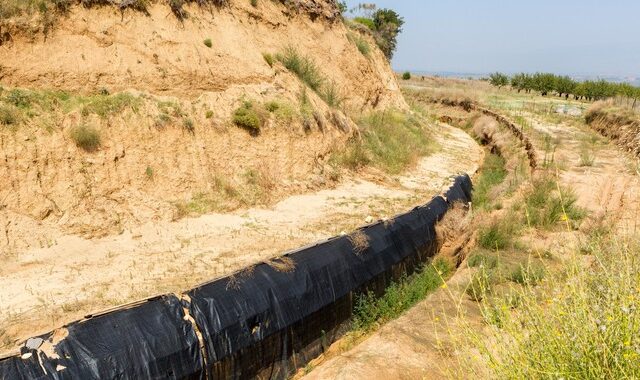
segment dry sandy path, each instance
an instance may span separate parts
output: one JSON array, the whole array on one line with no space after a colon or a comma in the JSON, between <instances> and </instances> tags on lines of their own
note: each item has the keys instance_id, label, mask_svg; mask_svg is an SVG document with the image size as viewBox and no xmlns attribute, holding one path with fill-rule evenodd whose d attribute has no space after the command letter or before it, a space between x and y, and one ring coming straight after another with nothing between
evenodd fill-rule
<instances>
[{"instance_id":1,"label":"dry sandy path","mask_svg":"<svg viewBox=\"0 0 640 380\"><path fill-rule=\"evenodd\" d=\"M484 153L473 139L460 130L441 124L434 133L442 149L437 153L422 159L414 169L397 178L393 186L355 179L346 181L335 188L288 198L267 209L250 209L228 214L212 214L165 223L148 223L116 236L93 240L88 240L75 236L64 236L49 247L20 252L0 269L0 349L39 332L48 330L97 310L157 294L184 290L211 279L228 274L254 263L266 260L285 251L347 231L364 223L368 216L379 220L424 203L450 185L452 176L461 173L475 173Z\"/></svg>"},{"instance_id":2,"label":"dry sandy path","mask_svg":"<svg viewBox=\"0 0 640 380\"><path fill-rule=\"evenodd\" d=\"M454 320L460 315L465 315L464 321L469 328L480 329L484 326L477 303L470 301L464 291L470 277L470 269L462 268L447 282L447 288L439 289L400 317L384 326L356 346L325 361L307 375L305 379L427 379L457 378L461 374L456 372L460 353L455 342L455 334L465 333L454 326L461 326ZM574 189L578 198L579 205L589 210L593 214L608 215L607 223L614 225L622 232L637 233L640 204L640 176L632 170L633 158L622 152L612 143L600 138L586 126L579 123L552 124L532 115L525 115L534 128L528 132L538 153L544 155L545 149L545 134L551 136L557 144L555 152L555 162L559 169L561 185ZM550 248L560 250L575 245L574 239L564 233L559 233L556 238L548 239L545 243ZM587 167L581 165L580 153L584 148L584 141L590 141L594 149L595 161L593 166Z\"/></svg>"}]
</instances>

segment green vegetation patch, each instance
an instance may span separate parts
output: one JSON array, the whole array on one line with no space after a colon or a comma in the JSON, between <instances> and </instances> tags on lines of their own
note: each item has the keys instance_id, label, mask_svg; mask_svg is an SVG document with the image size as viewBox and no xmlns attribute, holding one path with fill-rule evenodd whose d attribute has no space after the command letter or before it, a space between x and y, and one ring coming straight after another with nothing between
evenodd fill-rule
<instances>
[{"instance_id":1,"label":"green vegetation patch","mask_svg":"<svg viewBox=\"0 0 640 380\"><path fill-rule=\"evenodd\" d=\"M391 174L397 174L416 163L419 158L435 151L436 145L423 124L423 120L414 115L407 114L397 111L385 111L373 113L361 119L359 123L362 134L361 139L354 139L342 150L333 154L331 162L339 166L354 170L371 165Z\"/></svg>"},{"instance_id":2,"label":"green vegetation patch","mask_svg":"<svg viewBox=\"0 0 640 380\"><path fill-rule=\"evenodd\" d=\"M101 144L101 137L99 132L96 128L82 124L71 129L70 136L77 146L82 149L88 152L92 152L97 150Z\"/></svg>"},{"instance_id":3,"label":"green vegetation patch","mask_svg":"<svg viewBox=\"0 0 640 380\"><path fill-rule=\"evenodd\" d=\"M445 280L452 272L454 268L444 260L436 260L416 273L389 286L382 297L378 298L372 293L368 293L357 298L352 324L354 331L368 332L397 317L423 299L434 290L443 285Z\"/></svg>"},{"instance_id":4,"label":"green vegetation patch","mask_svg":"<svg viewBox=\"0 0 640 380\"><path fill-rule=\"evenodd\" d=\"M491 207L493 201L495 200L491 193L491 190L504 181L508 173L505 166L506 163L504 158L497 154L491 153L486 156L484 161L480 170L480 175L474 184L473 199L474 206L475 206L481 209L486 209Z\"/></svg>"}]
</instances>

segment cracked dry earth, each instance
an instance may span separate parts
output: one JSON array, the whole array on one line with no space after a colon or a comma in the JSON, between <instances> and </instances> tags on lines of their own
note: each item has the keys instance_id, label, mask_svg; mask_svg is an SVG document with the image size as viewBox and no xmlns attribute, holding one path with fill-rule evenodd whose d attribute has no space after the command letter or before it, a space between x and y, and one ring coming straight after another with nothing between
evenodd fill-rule
<instances>
[{"instance_id":1,"label":"cracked dry earth","mask_svg":"<svg viewBox=\"0 0 640 380\"><path fill-rule=\"evenodd\" d=\"M450 186L452 176L461 173L475 174L483 157L483 151L471 137L456 128L441 124L434 127L433 135L442 149L420 161L414 168L396 178L393 185L362 179L346 180L335 188L287 198L270 208L255 208L227 214L210 214L175 222L149 223L126 231L121 235L89 240L74 236L64 236L49 247L20 252L0 269L0 302L3 306L0 316L0 347L4 351L11 349L20 341L41 332L47 331L95 311L158 294L183 291L202 282L226 275L252 264L269 259L284 252L343 232L365 223L367 218L380 219L389 217L423 203Z\"/></svg>"},{"instance_id":2,"label":"cracked dry earth","mask_svg":"<svg viewBox=\"0 0 640 380\"><path fill-rule=\"evenodd\" d=\"M463 263L444 288L440 288L397 319L388 323L353 347L342 353L338 344L332 346L326 358L320 358L315 368L303 378L308 379L435 379L464 377L464 360L475 353L454 342L462 341L461 321L468 328L480 331L485 327L478 303L470 300L465 294L465 289L473 272ZM561 185L573 189L578 199L578 204L593 215L607 216L607 222L623 233L637 233L640 210L640 174L636 171L638 160L623 152L611 142L599 136L582 122L552 124L533 114L525 115L533 129L528 132L539 155L545 152L545 135L551 136L556 145L555 156ZM564 231L542 238L546 249L562 252L576 247L575 235ZM582 166L580 157L585 141L590 141L595 158L592 166Z\"/></svg>"}]
</instances>

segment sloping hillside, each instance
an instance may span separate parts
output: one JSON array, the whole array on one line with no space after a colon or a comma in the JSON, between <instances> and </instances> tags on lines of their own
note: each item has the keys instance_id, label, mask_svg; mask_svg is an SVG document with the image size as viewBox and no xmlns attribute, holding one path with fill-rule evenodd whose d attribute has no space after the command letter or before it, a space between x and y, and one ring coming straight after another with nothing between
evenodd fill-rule
<instances>
[{"instance_id":1,"label":"sloping hillside","mask_svg":"<svg viewBox=\"0 0 640 380\"><path fill-rule=\"evenodd\" d=\"M407 108L389 64L368 35L345 28L334 1L309 0L292 2L233 0L219 7L186 2L181 18L164 2L151 2L144 11L110 5L86 7L74 3L64 12L51 8L15 11L1 22L0 69L0 169L0 223L3 237L0 244L3 251L16 253L25 248L51 246L64 233L93 237L120 233L130 227L159 220L168 221L188 215L270 203L290 194L329 185L340 176L327 162L332 152L339 148L358 130L352 118L376 109ZM291 69L296 64L307 72L295 76ZM354 41L370 47L362 51Z\"/></svg>"}]
</instances>

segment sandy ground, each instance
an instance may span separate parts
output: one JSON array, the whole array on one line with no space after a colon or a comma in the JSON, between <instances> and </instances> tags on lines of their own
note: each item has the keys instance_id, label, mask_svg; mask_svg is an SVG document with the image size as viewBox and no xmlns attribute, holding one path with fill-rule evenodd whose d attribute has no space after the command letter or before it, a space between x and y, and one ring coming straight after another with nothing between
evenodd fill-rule
<instances>
[{"instance_id":1,"label":"sandy ground","mask_svg":"<svg viewBox=\"0 0 640 380\"><path fill-rule=\"evenodd\" d=\"M458 378L465 375L455 371L466 356L474 355L457 344L456 334L464 334L465 330L460 328L459 317L464 316L465 328L482 329L483 325L478 304L469 300L464 291L471 274L470 269L462 268L448 282L446 288L439 289L398 319L387 324L356 346L344 352L330 352L327 359L311 371L305 378L312 379L427 379ZM640 205L640 177L629 168L632 158L622 152L612 143L600 138L581 123L576 123L556 125L533 115L526 115L533 127L529 134L533 138L535 148L539 153L545 151L544 134L551 135L557 144L555 159L560 171L560 181L562 185L573 189L576 193L579 205L590 211L592 215L608 215L607 223L614 225L623 232L636 232ZM543 238L543 244L557 253L575 247L576 241L574 234L560 231ZM593 142L595 161L593 167L580 166L580 154L585 140Z\"/></svg>"},{"instance_id":2,"label":"sandy ground","mask_svg":"<svg viewBox=\"0 0 640 380\"><path fill-rule=\"evenodd\" d=\"M0 269L0 342L7 348L13 346L15 342L104 308L162 293L182 291L208 280L231 273L253 263L265 260L285 251L350 230L364 223L367 218L381 219L407 210L413 206L427 202L431 197L449 186L452 176L461 173L475 173L484 153L473 139L459 130L442 124L435 133L443 150L421 160L414 169L397 178L394 186L361 179L348 180L335 188L288 198L268 209L250 209L228 214L212 214L172 222L150 223L128 230L119 236L90 240L71 235L58 239L52 246L20 252Z\"/></svg>"}]
</instances>

